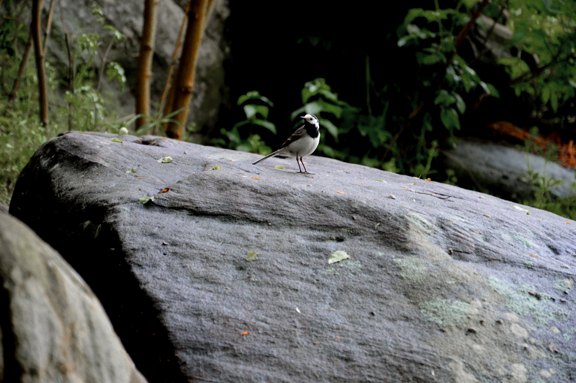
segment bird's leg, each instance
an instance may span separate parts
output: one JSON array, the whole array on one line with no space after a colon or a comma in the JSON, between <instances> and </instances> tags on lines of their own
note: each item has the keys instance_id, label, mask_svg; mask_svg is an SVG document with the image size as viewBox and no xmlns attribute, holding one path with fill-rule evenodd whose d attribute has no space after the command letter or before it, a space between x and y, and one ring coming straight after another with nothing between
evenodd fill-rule
<instances>
[{"instance_id":1,"label":"bird's leg","mask_svg":"<svg viewBox=\"0 0 576 383\"><path fill-rule=\"evenodd\" d=\"M303 161L303 157L300 157L300 161L302 162L302 167L303 165L305 172L303 173L308 174L313 174L308 172L307 171L307 170L305 166Z\"/></svg>"},{"instance_id":2,"label":"bird's leg","mask_svg":"<svg viewBox=\"0 0 576 383\"><path fill-rule=\"evenodd\" d=\"M296 156L297 163L299 167L299 173L303 173L301 169L300 164L298 160L298 156Z\"/></svg>"}]
</instances>

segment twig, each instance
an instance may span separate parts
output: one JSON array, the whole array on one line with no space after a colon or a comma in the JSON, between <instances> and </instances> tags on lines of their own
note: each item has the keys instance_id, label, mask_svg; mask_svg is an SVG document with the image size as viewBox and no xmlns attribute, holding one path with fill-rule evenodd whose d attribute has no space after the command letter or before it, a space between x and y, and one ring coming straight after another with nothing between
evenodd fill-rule
<instances>
[{"instance_id":1,"label":"twig","mask_svg":"<svg viewBox=\"0 0 576 383\"><path fill-rule=\"evenodd\" d=\"M19 87L20 80L22 77L26 69L30 54L32 50L32 46L33 40L32 33L30 30L28 41L26 46L24 52L20 65L18 73L14 81L11 93L9 95L9 101L15 100L16 94Z\"/></svg>"},{"instance_id":2,"label":"twig","mask_svg":"<svg viewBox=\"0 0 576 383\"><path fill-rule=\"evenodd\" d=\"M446 200L454 196L448 195L438 193L423 192L419 191L413 190L407 187L403 187L406 189L411 192L413 192L419 194L429 195L440 199Z\"/></svg>"},{"instance_id":3,"label":"twig","mask_svg":"<svg viewBox=\"0 0 576 383\"><path fill-rule=\"evenodd\" d=\"M545 70L550 67L571 59L572 58L576 57L576 53L573 53L560 60L557 60L561 52L557 52L559 53L553 58L551 62L545 65L530 72L525 73L521 75L516 78L509 81L508 86L510 86L520 82L528 81L539 76Z\"/></svg>"},{"instance_id":4,"label":"twig","mask_svg":"<svg viewBox=\"0 0 576 383\"><path fill-rule=\"evenodd\" d=\"M51 0L47 22L47 24L44 36L44 56L48 55L47 54L47 49L52 22L53 12L54 8L55 0Z\"/></svg>"},{"instance_id":5,"label":"twig","mask_svg":"<svg viewBox=\"0 0 576 383\"><path fill-rule=\"evenodd\" d=\"M105 69L105 68L107 61L108 55L115 40L115 36L112 36L112 38L107 48L103 57L101 57L102 61L101 67L100 70L98 82L97 86L96 91L100 91L103 76Z\"/></svg>"}]
</instances>

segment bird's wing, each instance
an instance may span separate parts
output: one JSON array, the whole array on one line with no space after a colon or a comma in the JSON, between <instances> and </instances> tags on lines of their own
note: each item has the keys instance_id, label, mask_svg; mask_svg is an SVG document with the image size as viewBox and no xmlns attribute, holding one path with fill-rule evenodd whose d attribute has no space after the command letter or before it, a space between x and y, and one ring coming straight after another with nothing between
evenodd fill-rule
<instances>
[{"instance_id":1,"label":"bird's wing","mask_svg":"<svg viewBox=\"0 0 576 383\"><path fill-rule=\"evenodd\" d=\"M303 125L297 129L281 146L281 148L284 148L288 146L292 143L299 139L304 135L306 134L306 130L304 125Z\"/></svg>"}]
</instances>

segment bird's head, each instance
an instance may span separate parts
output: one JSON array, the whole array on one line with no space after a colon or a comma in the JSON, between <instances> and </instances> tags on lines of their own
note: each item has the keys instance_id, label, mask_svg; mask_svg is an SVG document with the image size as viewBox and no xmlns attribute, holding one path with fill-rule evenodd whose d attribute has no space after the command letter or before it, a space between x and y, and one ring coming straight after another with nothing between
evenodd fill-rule
<instances>
[{"instance_id":1,"label":"bird's head","mask_svg":"<svg viewBox=\"0 0 576 383\"><path fill-rule=\"evenodd\" d=\"M306 115L299 117L302 118L305 122L306 124L313 125L317 128L319 128L319 121L317 117L315 115L311 114L306 114Z\"/></svg>"}]
</instances>

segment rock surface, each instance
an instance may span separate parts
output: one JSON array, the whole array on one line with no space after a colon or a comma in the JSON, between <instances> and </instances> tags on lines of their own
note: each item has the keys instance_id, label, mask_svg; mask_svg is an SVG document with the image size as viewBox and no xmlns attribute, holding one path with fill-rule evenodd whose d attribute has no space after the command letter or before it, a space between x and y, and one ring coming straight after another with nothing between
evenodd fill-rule
<instances>
[{"instance_id":1,"label":"rock surface","mask_svg":"<svg viewBox=\"0 0 576 383\"><path fill-rule=\"evenodd\" d=\"M574 192L571 188L571 184L576 182L576 175L574 171L565 168L556 163L550 162L539 156L510 147L477 140L459 139L457 145L452 149L446 152L447 157L445 162L447 167L456 170L458 179L471 188L486 190L507 199L522 201L534 199L534 190L529 177L529 170L535 172L540 176L544 176L561 181L560 185L553 187L550 191L551 196L557 198L575 197Z\"/></svg>"},{"instance_id":2,"label":"rock surface","mask_svg":"<svg viewBox=\"0 0 576 383\"><path fill-rule=\"evenodd\" d=\"M28 228L16 219L0 212L0 381L39 383L57 382L128 383L143 383L147 380L138 372L114 331L102 307L88 286L68 264L55 251L42 241Z\"/></svg>"},{"instance_id":3,"label":"rock surface","mask_svg":"<svg viewBox=\"0 0 576 383\"><path fill-rule=\"evenodd\" d=\"M288 382L479 382L483 381L532 382L548 375L553 382L576 381L576 301L573 290L576 267L576 224L556 215L462 189L315 156L306 161L310 176L295 173L295 160L273 158L257 166L250 165L258 156L158 138L122 136L123 143L114 142L109 134L71 133L52 139L39 149L21 175L9 209L55 246L89 283L106 308L128 352L149 381ZM336 263L329 263L330 256L340 250L351 257ZM138 200L149 195L155 198L144 205ZM164 164L158 160L169 155L173 161Z\"/></svg>"}]
</instances>

